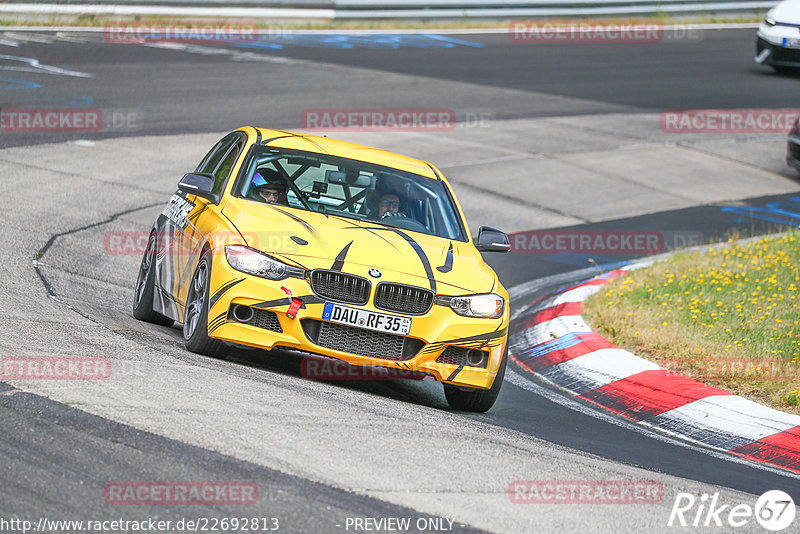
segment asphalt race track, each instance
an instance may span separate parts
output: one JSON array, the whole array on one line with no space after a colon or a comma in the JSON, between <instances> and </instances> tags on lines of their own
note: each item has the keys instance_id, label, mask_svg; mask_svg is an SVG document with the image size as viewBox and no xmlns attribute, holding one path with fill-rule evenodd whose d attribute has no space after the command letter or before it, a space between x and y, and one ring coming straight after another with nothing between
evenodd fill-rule
<instances>
[{"instance_id":1,"label":"asphalt race track","mask_svg":"<svg viewBox=\"0 0 800 534\"><path fill-rule=\"evenodd\" d=\"M101 110L104 125L100 131L31 132L2 130L0 148L4 204L0 310L4 323L0 356L72 355L109 357L123 372L106 382L0 384L0 520L26 519L45 532L73 532L66 527L36 525L38 520L114 520L254 517L278 520L279 530L288 532L405 531L510 532L560 531L729 531L667 525L677 493L717 494L725 504L750 503L767 490L782 489L800 503L800 475L748 462L663 435L644 432L532 380L511 365L498 404L484 416L450 412L438 384L427 382L315 382L300 378L300 355L238 350L224 362L185 352L179 330L135 322L129 311L140 253L113 253L104 238L113 231L147 231L178 181L223 133L245 124L291 129L303 128L303 110L341 108L431 108L452 110L460 124L447 134L329 132L441 163L465 207L472 230L496 220L502 229L660 230L674 237L669 248L785 229L800 222L800 180L782 161L786 134L673 137L657 128L659 113L672 109L796 109L800 78L779 76L752 63L753 29L729 29L668 36L659 43L514 43L504 33L349 36L321 34L239 43L122 45L104 42L102 33L9 30L0 34L0 92L3 111L36 108ZM110 503L103 490L119 481L247 481L259 489L254 505L121 506ZM663 486L663 499L654 504L514 504L507 493L515 480L644 480ZM511 254L487 258L508 288L517 287L511 313L549 291L579 279L569 272L594 265L600 270L638 255L589 258L578 254ZM353 518L409 518L412 528L368 527ZM518 180L512 193L501 190L514 179L512 166L553 175L546 180ZM682 167L704 172L681 183ZM735 532L761 532L755 520Z\"/></svg>"}]
</instances>

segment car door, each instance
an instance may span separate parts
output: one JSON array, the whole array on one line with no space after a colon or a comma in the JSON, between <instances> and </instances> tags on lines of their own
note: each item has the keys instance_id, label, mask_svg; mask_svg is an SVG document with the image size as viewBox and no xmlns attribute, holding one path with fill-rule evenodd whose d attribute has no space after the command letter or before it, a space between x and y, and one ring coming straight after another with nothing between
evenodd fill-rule
<instances>
[{"instance_id":1,"label":"car door","mask_svg":"<svg viewBox=\"0 0 800 534\"><path fill-rule=\"evenodd\" d=\"M216 223L208 219L219 217L217 207L206 199L178 190L172 196L163 212L161 225L162 245L159 250L164 253L156 260L157 286L160 298L156 300L162 309L156 310L178 321L182 321L189 282L210 229L217 227ZM241 155L246 143L246 135L241 132L234 132L222 138L201 161L195 172L212 174L214 178L214 194L222 191L237 160ZM154 307L159 306L154 301Z\"/></svg>"}]
</instances>

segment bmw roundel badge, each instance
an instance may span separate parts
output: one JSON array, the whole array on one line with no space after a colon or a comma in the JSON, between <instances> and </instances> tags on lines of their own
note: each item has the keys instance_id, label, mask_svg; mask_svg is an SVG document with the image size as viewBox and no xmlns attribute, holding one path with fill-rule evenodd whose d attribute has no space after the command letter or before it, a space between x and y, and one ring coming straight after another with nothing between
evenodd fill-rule
<instances>
[{"instance_id":1,"label":"bmw roundel badge","mask_svg":"<svg viewBox=\"0 0 800 534\"><path fill-rule=\"evenodd\" d=\"M375 268L371 268L368 272L369 275L374 278L380 278L382 275L381 271Z\"/></svg>"}]
</instances>

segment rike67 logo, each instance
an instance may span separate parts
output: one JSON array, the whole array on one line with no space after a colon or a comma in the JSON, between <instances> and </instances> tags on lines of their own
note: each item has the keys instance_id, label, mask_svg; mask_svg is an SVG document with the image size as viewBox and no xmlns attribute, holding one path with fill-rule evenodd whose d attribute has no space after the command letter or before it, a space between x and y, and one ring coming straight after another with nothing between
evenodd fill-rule
<instances>
[{"instance_id":1,"label":"rike67 logo","mask_svg":"<svg viewBox=\"0 0 800 534\"><path fill-rule=\"evenodd\" d=\"M733 505L720 503L719 493L704 494L699 497L690 493L677 493L667 526L688 527L720 527L726 532L733 528L746 527L754 519L767 531L782 531L793 524L796 513L795 503L790 495L780 490L770 490L759 496L753 508L750 504L741 503Z\"/></svg>"}]
</instances>

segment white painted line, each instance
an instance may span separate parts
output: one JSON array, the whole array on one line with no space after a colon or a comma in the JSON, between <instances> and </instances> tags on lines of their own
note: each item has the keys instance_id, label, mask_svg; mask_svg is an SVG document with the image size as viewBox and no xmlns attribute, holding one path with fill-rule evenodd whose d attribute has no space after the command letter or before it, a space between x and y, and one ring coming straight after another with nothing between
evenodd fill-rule
<instances>
[{"instance_id":1,"label":"white painted line","mask_svg":"<svg viewBox=\"0 0 800 534\"><path fill-rule=\"evenodd\" d=\"M731 395L717 395L704 398L674 409L649 419L648 422L675 428L684 428L688 435L706 434L710 431L735 436L745 442L753 442L766 436L785 431L800 424L800 417L769 408L739 396Z\"/></svg>"},{"instance_id":2,"label":"white painted line","mask_svg":"<svg viewBox=\"0 0 800 534\"><path fill-rule=\"evenodd\" d=\"M511 384L566 408L604 422L645 435L650 438L662 442L683 447L715 458L768 472L785 477L800 480L800 473L796 473L758 462L754 462L731 454L722 449L714 447L689 439L684 436L645 422L632 423L606 411L602 411L575 400L573 393L541 376L539 380L551 384L554 389L543 386L533 380L522 375L510 366L506 372L505 380Z\"/></svg>"},{"instance_id":3,"label":"white painted line","mask_svg":"<svg viewBox=\"0 0 800 534\"><path fill-rule=\"evenodd\" d=\"M571 388L579 395L641 372L662 369L661 367L654 363L639 357L623 349L614 348L598 349L598 350L558 364L543 370L539 372L559 384L562 378L575 385Z\"/></svg>"},{"instance_id":4,"label":"white painted line","mask_svg":"<svg viewBox=\"0 0 800 534\"><path fill-rule=\"evenodd\" d=\"M551 306L555 306L561 304L585 301L588 297L598 292L605 287L603 285L587 285L566 291L556 296L553 300Z\"/></svg>"},{"instance_id":5,"label":"white painted line","mask_svg":"<svg viewBox=\"0 0 800 534\"><path fill-rule=\"evenodd\" d=\"M658 365L621 349L600 349L593 352L533 373L534 379L526 380L512 370L508 375L514 384L570 408L648 435L654 431L720 451L730 451L758 440L800 426L800 417L773 409L735 395L716 395L704 398L636 423L624 422L600 410L588 409L575 401L573 397L644 371L662 369ZM547 331L564 328L565 320L567 325L585 324L580 316L566 316L544 322L514 336L514 345L532 346L547 340ZM566 273L515 286L509 293L523 296L568 279ZM738 459L734 456L709 451L710 455L799 479L799 474L771 467L765 463ZM561 303L582 300L603 286L584 286L561 294ZM675 253L671 252L641 260L625 268L631 270L648 266ZM569 396L559 396L535 384L534 380L546 382ZM724 248L728 243L705 245L686 250L706 250ZM554 305L556 301L548 298L532 306L539 310ZM590 270L573 271L573 280L579 275L591 276ZM584 296L578 291L587 287L597 288ZM515 313L516 318L531 307L527 306ZM764 238L757 236L741 241L745 243ZM702 451L707 449L686 445L690 448Z\"/></svg>"},{"instance_id":6,"label":"white painted line","mask_svg":"<svg viewBox=\"0 0 800 534\"><path fill-rule=\"evenodd\" d=\"M154 48L181 51L188 53L204 55L222 55L227 56L236 61L253 61L279 64L300 65L314 65L311 61L251 52L228 48L219 48L208 46L167 42L162 43L148 43L141 45Z\"/></svg>"},{"instance_id":7,"label":"white painted line","mask_svg":"<svg viewBox=\"0 0 800 534\"><path fill-rule=\"evenodd\" d=\"M16 63L9 65L0 65L0 70L6 70L37 73L43 74L62 75L78 77L92 77L93 75L89 73L74 71L40 63L38 59L22 56L0 55L0 61L6 61Z\"/></svg>"},{"instance_id":8,"label":"white painted line","mask_svg":"<svg viewBox=\"0 0 800 534\"><path fill-rule=\"evenodd\" d=\"M42 32L31 32L19 33L6 30L4 36L4 37L21 42L30 42L42 44L51 44L56 36L40 33Z\"/></svg>"},{"instance_id":9,"label":"white painted line","mask_svg":"<svg viewBox=\"0 0 800 534\"><path fill-rule=\"evenodd\" d=\"M588 333L592 332L591 328L587 325L581 316L577 315L573 316L562 316L537 324L522 334L525 338L534 342L532 346L557 338L559 338L567 334L583 332Z\"/></svg>"}]
</instances>

